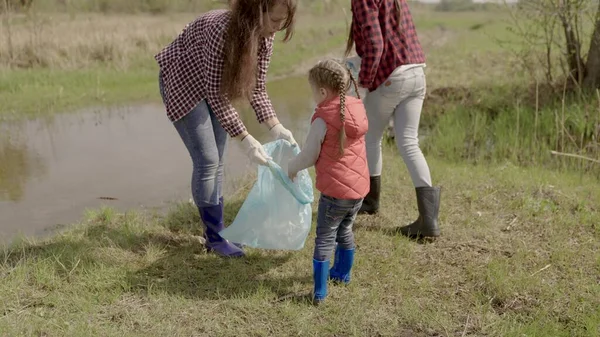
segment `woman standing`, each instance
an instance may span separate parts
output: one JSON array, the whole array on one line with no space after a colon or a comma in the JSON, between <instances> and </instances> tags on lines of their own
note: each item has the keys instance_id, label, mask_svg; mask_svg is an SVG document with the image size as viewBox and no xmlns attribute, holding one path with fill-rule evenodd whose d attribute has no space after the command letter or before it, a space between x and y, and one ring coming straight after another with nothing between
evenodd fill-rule
<instances>
[{"instance_id":1,"label":"woman standing","mask_svg":"<svg viewBox=\"0 0 600 337\"><path fill-rule=\"evenodd\" d=\"M370 191L363 203L360 213L375 214L379 209L382 163L381 143L384 131L393 117L396 145L409 171L415 188L419 213L418 219L411 224L400 228L402 234L412 237L434 237L439 236L438 216L440 200L440 188L432 186L430 171L418 143L418 130L422 107L426 91L425 68L425 57L406 0L352 0L352 25L346 51L347 57L356 43L356 51L361 60L359 75L359 85L368 91L365 101L369 124L369 128L366 138L367 155L370 174Z\"/></svg>"},{"instance_id":2,"label":"woman standing","mask_svg":"<svg viewBox=\"0 0 600 337\"><path fill-rule=\"evenodd\" d=\"M198 208L203 223L207 249L223 256L236 257L245 255L242 248L223 239L218 233L224 229L222 188L224 154L228 135L238 140L251 160L258 164L265 164L268 159L261 145L247 130L231 102L246 97L255 111L258 122L267 127L272 137L276 139L285 139L295 145L293 134L279 123L266 90L266 75L273 49L274 36L277 31L286 30L284 41L288 41L292 36L296 6L296 0L234 0L230 10L216 10L205 13L186 26L176 39L155 56L160 68L159 81L160 90L169 120L173 123L192 159L193 169L191 184L193 199Z\"/></svg>"}]
</instances>

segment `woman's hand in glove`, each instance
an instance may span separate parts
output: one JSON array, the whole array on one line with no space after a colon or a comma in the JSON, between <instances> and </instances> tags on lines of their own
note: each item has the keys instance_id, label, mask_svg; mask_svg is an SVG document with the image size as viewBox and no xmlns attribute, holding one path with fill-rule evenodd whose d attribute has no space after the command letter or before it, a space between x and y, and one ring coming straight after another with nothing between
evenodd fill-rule
<instances>
[{"instance_id":1,"label":"woman's hand in glove","mask_svg":"<svg viewBox=\"0 0 600 337\"><path fill-rule=\"evenodd\" d=\"M291 169L288 163L288 176L291 181L294 181L296 177L298 172Z\"/></svg>"},{"instance_id":2,"label":"woman's hand in glove","mask_svg":"<svg viewBox=\"0 0 600 337\"><path fill-rule=\"evenodd\" d=\"M268 161L273 159L267 155L262 146L252 135L248 134L242 138L241 144L244 151L250 160L255 163L261 165L266 165Z\"/></svg>"},{"instance_id":3,"label":"woman's hand in glove","mask_svg":"<svg viewBox=\"0 0 600 337\"><path fill-rule=\"evenodd\" d=\"M278 123L269 130L270 135L276 140L278 139L282 139L288 141L292 146L296 146L298 144L297 143L293 136L291 132L287 129L280 123Z\"/></svg>"}]
</instances>

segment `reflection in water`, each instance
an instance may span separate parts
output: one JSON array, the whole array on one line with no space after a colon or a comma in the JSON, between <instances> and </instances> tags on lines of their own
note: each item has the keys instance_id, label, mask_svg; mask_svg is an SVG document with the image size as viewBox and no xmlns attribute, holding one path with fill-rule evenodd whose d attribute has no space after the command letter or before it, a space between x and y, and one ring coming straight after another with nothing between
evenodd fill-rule
<instances>
[{"instance_id":1,"label":"reflection in water","mask_svg":"<svg viewBox=\"0 0 600 337\"><path fill-rule=\"evenodd\" d=\"M310 123L310 118L314 109L307 78L308 77L295 77L281 81L275 82L269 86L268 91L279 119L283 125L293 131L295 139L299 142L303 142ZM243 120L249 132L262 142L268 141L267 134L263 126L259 125L256 121L255 114L249 104L242 104L239 110Z\"/></svg>"},{"instance_id":2,"label":"reflection in water","mask_svg":"<svg viewBox=\"0 0 600 337\"><path fill-rule=\"evenodd\" d=\"M31 152L27 144L22 141L19 141L3 133L0 137L0 200L19 201L23 198L25 184L32 178L44 173L45 167L42 158Z\"/></svg>"},{"instance_id":3,"label":"reflection in water","mask_svg":"<svg viewBox=\"0 0 600 337\"><path fill-rule=\"evenodd\" d=\"M78 114L59 115L49 121L42 119L0 126L0 173L0 196L8 194L8 200L0 200L0 241L7 241L19 232L26 235L45 235L45 229L77 222L86 209L107 205L123 210L134 208L162 208L174 201L188 200L190 196L191 161L188 153L177 133L167 118L162 105L155 104L108 110L85 111ZM269 93L278 116L284 125L293 131L296 139L302 144L308 128L313 105L305 77L269 83ZM236 141L230 141L226 152L225 193L230 193L236 189L236 179L257 169L249 164ZM269 141L267 129L256 122L254 111L245 103L239 111L249 131L261 142Z\"/></svg>"}]
</instances>

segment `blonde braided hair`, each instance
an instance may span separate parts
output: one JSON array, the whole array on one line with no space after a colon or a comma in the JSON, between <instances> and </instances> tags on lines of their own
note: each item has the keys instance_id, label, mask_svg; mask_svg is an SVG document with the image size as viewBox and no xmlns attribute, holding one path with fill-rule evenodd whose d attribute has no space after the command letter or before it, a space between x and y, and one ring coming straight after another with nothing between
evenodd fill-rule
<instances>
[{"instance_id":1,"label":"blonde braided hair","mask_svg":"<svg viewBox=\"0 0 600 337\"><path fill-rule=\"evenodd\" d=\"M344 64L339 61L332 59L327 59L317 63L309 72L309 82L314 85L320 88L325 88L338 94L340 98L340 119L342 123L339 136L340 148L340 155L343 155L346 136L345 130L346 94L352 83L353 85L357 96L360 100L357 83L350 71Z\"/></svg>"}]
</instances>

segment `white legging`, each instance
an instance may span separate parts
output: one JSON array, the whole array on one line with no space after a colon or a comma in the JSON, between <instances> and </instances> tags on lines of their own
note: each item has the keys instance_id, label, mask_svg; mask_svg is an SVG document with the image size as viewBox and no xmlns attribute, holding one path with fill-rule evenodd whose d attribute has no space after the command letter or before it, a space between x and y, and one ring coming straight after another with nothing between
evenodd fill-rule
<instances>
[{"instance_id":1,"label":"white legging","mask_svg":"<svg viewBox=\"0 0 600 337\"><path fill-rule=\"evenodd\" d=\"M380 176L382 171L382 153L381 148L383 134L391 119L393 117L396 144L410 174L415 187L432 187L430 170L419 146L418 131L422 107L426 91L426 83L425 74L422 66L418 66L407 69L398 68L391 74L389 78L374 91L367 94L364 101L368 117L369 127L366 137L367 156L370 176Z\"/></svg>"}]
</instances>

